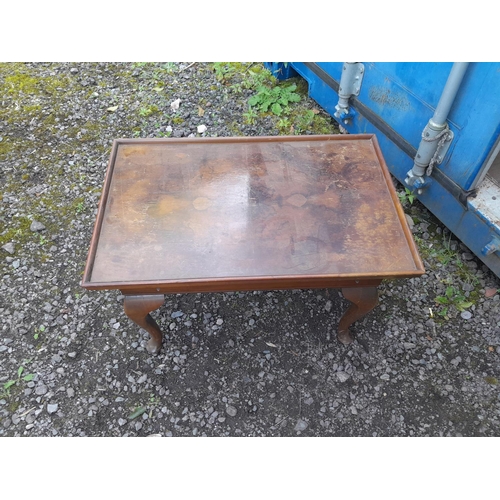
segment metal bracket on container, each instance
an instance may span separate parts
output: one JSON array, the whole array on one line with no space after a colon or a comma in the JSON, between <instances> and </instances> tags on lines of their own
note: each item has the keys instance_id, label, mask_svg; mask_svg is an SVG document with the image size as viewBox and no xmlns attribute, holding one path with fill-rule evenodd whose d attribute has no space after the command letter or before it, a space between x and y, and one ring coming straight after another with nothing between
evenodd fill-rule
<instances>
[{"instance_id":1,"label":"metal bracket on container","mask_svg":"<svg viewBox=\"0 0 500 500\"><path fill-rule=\"evenodd\" d=\"M362 82L364 73L364 65L361 63L353 63L345 62L343 66L338 92L339 100L335 108L336 110L334 117L342 121L343 123L348 124L350 120L354 115L353 111L349 106L349 100L351 96L358 96L360 92Z\"/></svg>"},{"instance_id":2,"label":"metal bracket on container","mask_svg":"<svg viewBox=\"0 0 500 500\"><path fill-rule=\"evenodd\" d=\"M440 131L438 127L433 127L433 123L431 119L423 131L421 142L414 159L414 166L407 174L405 181L407 185L412 186L417 189L418 194L422 194L423 190L430 185L430 177L435 166L442 163L451 145L454 135L446 124Z\"/></svg>"},{"instance_id":3,"label":"metal bracket on container","mask_svg":"<svg viewBox=\"0 0 500 500\"><path fill-rule=\"evenodd\" d=\"M495 253L500 251L500 239L494 237L481 251L482 254L486 256L491 255Z\"/></svg>"},{"instance_id":4,"label":"metal bracket on container","mask_svg":"<svg viewBox=\"0 0 500 500\"><path fill-rule=\"evenodd\" d=\"M441 164L445 157L449 149L454 136L453 132L447 127L439 134L434 137L425 130L423 136L423 141L433 142L435 141L439 141L437 145L436 151L431 159L428 167L426 173L429 177L432 173L432 170L435 165ZM426 136L430 136L429 138Z\"/></svg>"}]
</instances>

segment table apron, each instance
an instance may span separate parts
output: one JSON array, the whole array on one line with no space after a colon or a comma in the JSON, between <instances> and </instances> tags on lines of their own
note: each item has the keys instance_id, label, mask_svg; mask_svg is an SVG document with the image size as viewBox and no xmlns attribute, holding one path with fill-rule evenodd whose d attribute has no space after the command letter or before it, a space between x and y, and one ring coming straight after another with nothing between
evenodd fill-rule
<instances>
[{"instance_id":1,"label":"table apron","mask_svg":"<svg viewBox=\"0 0 500 500\"><path fill-rule=\"evenodd\" d=\"M136 284L107 287L105 289L117 288L125 295L192 293L226 292L247 291L262 291L296 289L333 288L362 287L378 287L383 279L338 279L312 278L308 280L299 280L293 281L276 279L264 281L234 281L229 283L226 281L212 281L204 283L192 283L186 282L175 284L140 285Z\"/></svg>"}]
</instances>

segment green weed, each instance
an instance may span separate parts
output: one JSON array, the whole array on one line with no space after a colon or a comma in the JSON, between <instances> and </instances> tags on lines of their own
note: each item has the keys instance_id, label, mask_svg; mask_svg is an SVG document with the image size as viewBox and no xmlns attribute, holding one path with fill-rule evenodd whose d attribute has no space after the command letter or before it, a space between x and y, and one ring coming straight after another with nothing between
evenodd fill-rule
<instances>
[{"instance_id":1,"label":"green weed","mask_svg":"<svg viewBox=\"0 0 500 500\"><path fill-rule=\"evenodd\" d=\"M400 201L403 206L407 206L408 204L412 205L414 201L415 197L415 196L409 189L405 187L405 191L403 192L398 193L398 196Z\"/></svg>"},{"instance_id":2,"label":"green weed","mask_svg":"<svg viewBox=\"0 0 500 500\"><path fill-rule=\"evenodd\" d=\"M244 123L250 125L255 124L258 117L258 113L250 107L247 112L243 114Z\"/></svg>"},{"instance_id":3,"label":"green weed","mask_svg":"<svg viewBox=\"0 0 500 500\"><path fill-rule=\"evenodd\" d=\"M257 93L249 99L248 103L250 107L255 107L260 111L264 113L270 111L279 117L284 111L287 112L289 103L294 102L298 102L302 99L299 94L295 93L297 86L293 84L287 86L270 88L265 86L261 86L257 88Z\"/></svg>"},{"instance_id":4,"label":"green weed","mask_svg":"<svg viewBox=\"0 0 500 500\"><path fill-rule=\"evenodd\" d=\"M159 112L158 106L154 105L149 105L151 106L147 106L140 108L139 113L140 116L144 117L148 117L154 114Z\"/></svg>"},{"instance_id":5,"label":"green weed","mask_svg":"<svg viewBox=\"0 0 500 500\"><path fill-rule=\"evenodd\" d=\"M22 365L18 368L17 375L17 379L13 379L9 380L3 384L3 395L10 396L10 390L12 386L18 384L22 381L27 382L32 381L35 375L30 373L30 374L23 375L24 371L24 366ZM29 363L32 360L24 360L25 364Z\"/></svg>"},{"instance_id":6,"label":"green weed","mask_svg":"<svg viewBox=\"0 0 500 500\"><path fill-rule=\"evenodd\" d=\"M446 290L444 295L435 297L435 302L440 305L445 306L442 310L438 312L439 315L444 317L445 319L449 319L449 310L450 306L455 307L460 313L473 305L473 302L467 300L463 293L452 286L448 286Z\"/></svg>"}]
</instances>

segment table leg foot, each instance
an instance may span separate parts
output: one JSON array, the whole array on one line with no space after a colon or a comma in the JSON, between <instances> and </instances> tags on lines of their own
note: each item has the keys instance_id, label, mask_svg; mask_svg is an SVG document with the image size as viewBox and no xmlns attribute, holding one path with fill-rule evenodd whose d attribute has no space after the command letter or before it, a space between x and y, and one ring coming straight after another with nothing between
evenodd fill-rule
<instances>
[{"instance_id":1,"label":"table leg foot","mask_svg":"<svg viewBox=\"0 0 500 500\"><path fill-rule=\"evenodd\" d=\"M126 295L124 299L124 309L125 313L131 320L150 334L151 338L148 342L146 348L149 353L153 354L157 354L161 348L163 335L155 320L150 316L149 312L159 308L164 302L164 295Z\"/></svg>"},{"instance_id":2,"label":"table leg foot","mask_svg":"<svg viewBox=\"0 0 500 500\"><path fill-rule=\"evenodd\" d=\"M376 287L359 287L357 288L342 288L342 292L345 298L352 303L341 318L339 323L338 334L337 338L342 344L347 345L353 342L353 339L349 331L349 326L372 310L378 303L378 292Z\"/></svg>"}]
</instances>

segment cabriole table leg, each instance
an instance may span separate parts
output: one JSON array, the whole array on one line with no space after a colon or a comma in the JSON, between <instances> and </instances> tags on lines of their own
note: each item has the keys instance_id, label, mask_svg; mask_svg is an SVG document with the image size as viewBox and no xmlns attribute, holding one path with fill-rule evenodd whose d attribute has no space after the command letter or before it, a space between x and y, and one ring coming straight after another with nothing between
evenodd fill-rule
<instances>
[{"instance_id":1,"label":"cabriole table leg","mask_svg":"<svg viewBox=\"0 0 500 500\"><path fill-rule=\"evenodd\" d=\"M164 301L164 295L125 295L124 302L124 310L126 315L135 323L144 329L150 334L151 338L148 342L146 347L148 352L152 354L157 354L161 348L163 335L156 321L148 313L161 307Z\"/></svg>"},{"instance_id":2,"label":"cabriole table leg","mask_svg":"<svg viewBox=\"0 0 500 500\"><path fill-rule=\"evenodd\" d=\"M348 327L357 320L361 318L378 305L378 292L376 287L360 287L356 288L342 288L342 292L345 298L352 303L341 318L339 323L338 334L338 339L342 344L347 345L353 342L353 339L349 331Z\"/></svg>"}]
</instances>

